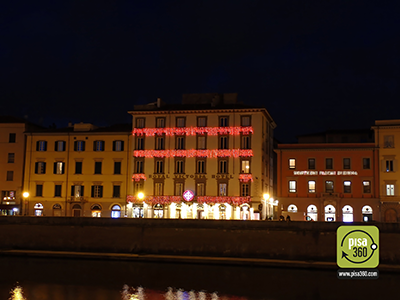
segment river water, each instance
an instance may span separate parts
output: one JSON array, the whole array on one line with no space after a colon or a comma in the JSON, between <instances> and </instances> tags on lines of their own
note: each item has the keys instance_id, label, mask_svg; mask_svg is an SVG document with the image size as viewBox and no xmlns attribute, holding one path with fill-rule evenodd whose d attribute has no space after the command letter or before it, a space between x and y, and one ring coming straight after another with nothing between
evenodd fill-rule
<instances>
[{"instance_id":1,"label":"river water","mask_svg":"<svg viewBox=\"0 0 400 300\"><path fill-rule=\"evenodd\" d=\"M155 299L178 300L230 300L275 299L384 299L397 298L400 274L380 272L379 280L338 280L336 270L312 270L277 268L204 265L192 264L146 263L127 261L114 261L63 259L0 257L0 300L128 300L151 300ZM23 296L15 289L18 285L22 289ZM16 291L12 296L11 290Z\"/></svg>"}]
</instances>

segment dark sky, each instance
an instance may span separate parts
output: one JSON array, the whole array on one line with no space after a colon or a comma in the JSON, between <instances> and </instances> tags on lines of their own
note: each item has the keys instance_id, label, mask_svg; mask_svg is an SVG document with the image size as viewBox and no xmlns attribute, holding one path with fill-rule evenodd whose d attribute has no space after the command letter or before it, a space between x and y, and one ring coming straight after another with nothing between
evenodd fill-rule
<instances>
[{"instance_id":1,"label":"dark sky","mask_svg":"<svg viewBox=\"0 0 400 300\"><path fill-rule=\"evenodd\" d=\"M266 107L278 125L274 135L283 142L295 142L295 136L330 129L369 128L375 120L400 118L399 60L400 50L400 11L398 1L362 1L336 0L300 1L296 0L226 1L172 1L96 1L14 1L0 5L0 66L1 114L24 116L35 122L41 121L47 126L54 122L59 126L66 126L68 121L93 122L100 125L131 121L126 111L134 109L132 105L155 101L158 96L168 103L179 103L183 93L238 92L240 102Z\"/></svg>"}]
</instances>

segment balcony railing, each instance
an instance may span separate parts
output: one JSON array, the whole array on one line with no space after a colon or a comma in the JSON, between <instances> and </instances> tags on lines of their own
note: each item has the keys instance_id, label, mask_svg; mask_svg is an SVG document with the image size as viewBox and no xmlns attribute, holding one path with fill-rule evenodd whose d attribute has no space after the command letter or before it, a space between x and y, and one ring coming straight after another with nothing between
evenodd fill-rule
<instances>
[{"instance_id":1,"label":"balcony railing","mask_svg":"<svg viewBox=\"0 0 400 300\"><path fill-rule=\"evenodd\" d=\"M87 202L87 199L86 198L82 196L78 197L73 196L73 197L68 198L68 200L67 201L72 203L73 202L79 202L84 203L82 202Z\"/></svg>"}]
</instances>

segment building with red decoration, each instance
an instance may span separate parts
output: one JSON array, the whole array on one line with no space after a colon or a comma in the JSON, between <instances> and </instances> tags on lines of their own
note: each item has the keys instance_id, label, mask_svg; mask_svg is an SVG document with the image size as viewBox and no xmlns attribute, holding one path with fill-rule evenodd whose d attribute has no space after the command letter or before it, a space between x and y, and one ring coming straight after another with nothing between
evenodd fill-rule
<instances>
[{"instance_id":1,"label":"building with red decoration","mask_svg":"<svg viewBox=\"0 0 400 300\"><path fill-rule=\"evenodd\" d=\"M136 105L130 113L133 118L133 158L131 166L133 184L128 196L128 217L138 217L205 219L262 219L272 216L273 208L267 195L272 194L273 188L273 130L276 126L268 111L264 108L250 107L237 102L237 94L190 94L183 96L182 104L168 105L159 99L153 103L145 105Z\"/></svg>"},{"instance_id":2,"label":"building with red decoration","mask_svg":"<svg viewBox=\"0 0 400 300\"><path fill-rule=\"evenodd\" d=\"M378 150L373 142L373 138L369 138L367 133L368 142L361 143L351 134L336 133L330 135L326 134L320 137L313 135L300 137L298 144L279 144L276 150L277 156L277 163L279 212L285 217L290 216L291 220L338 221L351 222L376 220L380 222L379 172Z\"/></svg>"}]
</instances>

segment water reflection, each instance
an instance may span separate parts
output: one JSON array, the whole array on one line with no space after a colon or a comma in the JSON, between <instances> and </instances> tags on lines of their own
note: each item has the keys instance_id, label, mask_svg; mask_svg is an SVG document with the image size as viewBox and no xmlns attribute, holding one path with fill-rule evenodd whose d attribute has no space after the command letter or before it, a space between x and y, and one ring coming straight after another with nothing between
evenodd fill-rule
<instances>
[{"instance_id":1,"label":"water reflection","mask_svg":"<svg viewBox=\"0 0 400 300\"><path fill-rule=\"evenodd\" d=\"M27 299L23 296L23 292L21 287L19 286L15 287L11 292L11 297L8 299L13 300L25 300Z\"/></svg>"}]
</instances>

